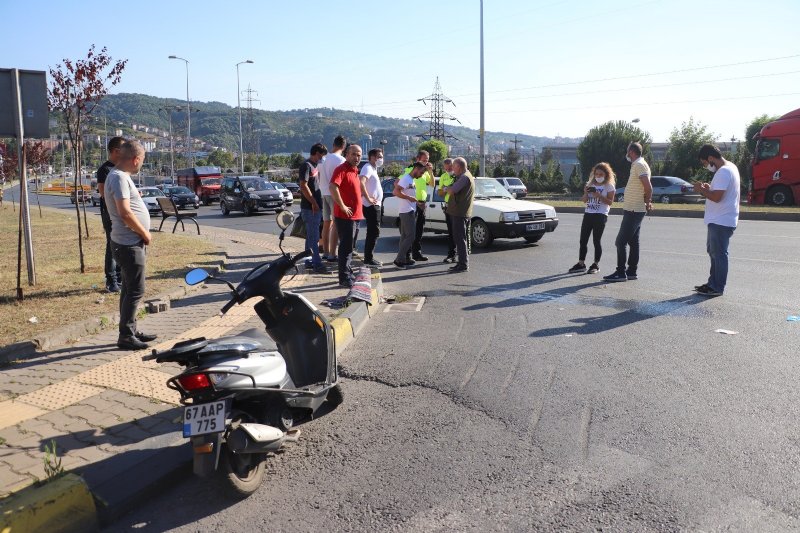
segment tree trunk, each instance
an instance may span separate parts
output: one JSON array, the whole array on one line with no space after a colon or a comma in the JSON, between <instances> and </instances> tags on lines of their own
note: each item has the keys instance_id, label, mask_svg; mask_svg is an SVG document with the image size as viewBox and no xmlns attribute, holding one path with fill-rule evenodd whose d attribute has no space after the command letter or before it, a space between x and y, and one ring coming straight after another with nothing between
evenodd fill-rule
<instances>
[{"instance_id":1,"label":"tree trunk","mask_svg":"<svg viewBox=\"0 0 800 533\"><path fill-rule=\"evenodd\" d=\"M74 191L76 195L75 205L78 227L78 242L79 248L80 270L81 274L86 273L83 247L83 233L81 225L81 216L79 203L77 193L79 185L80 173L80 155L81 157L80 142L78 138L75 143L73 153L75 157L74 172ZM80 132L80 126L76 129Z\"/></svg>"}]
</instances>

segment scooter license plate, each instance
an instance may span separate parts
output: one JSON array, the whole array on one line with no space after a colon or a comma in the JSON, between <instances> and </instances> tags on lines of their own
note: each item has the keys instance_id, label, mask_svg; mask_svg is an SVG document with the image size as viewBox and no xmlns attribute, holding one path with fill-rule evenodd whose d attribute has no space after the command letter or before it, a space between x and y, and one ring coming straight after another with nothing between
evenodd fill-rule
<instances>
[{"instance_id":1,"label":"scooter license plate","mask_svg":"<svg viewBox=\"0 0 800 533\"><path fill-rule=\"evenodd\" d=\"M225 428L226 400L222 400L209 403L188 406L184 408L184 413L183 436L188 437L205 434L223 432Z\"/></svg>"},{"instance_id":2,"label":"scooter license plate","mask_svg":"<svg viewBox=\"0 0 800 533\"><path fill-rule=\"evenodd\" d=\"M543 230L545 229L545 225L544 221L539 223L529 224L526 225L526 231L530 232L532 231L536 231Z\"/></svg>"}]
</instances>

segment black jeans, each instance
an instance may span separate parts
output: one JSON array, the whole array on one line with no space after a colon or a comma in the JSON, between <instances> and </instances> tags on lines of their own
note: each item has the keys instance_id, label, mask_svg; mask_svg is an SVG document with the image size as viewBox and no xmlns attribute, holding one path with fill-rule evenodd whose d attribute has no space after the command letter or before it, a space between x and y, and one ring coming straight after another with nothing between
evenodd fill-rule
<instances>
[{"instance_id":1,"label":"black jeans","mask_svg":"<svg viewBox=\"0 0 800 533\"><path fill-rule=\"evenodd\" d=\"M627 271L636 275L639 261L639 241L641 224L646 213L642 212L624 211L622 222L615 243L617 250L617 271L621 273L626 272L626 258L627 260ZM630 246L630 252L626 255L626 246Z\"/></svg>"},{"instance_id":2,"label":"black jeans","mask_svg":"<svg viewBox=\"0 0 800 533\"><path fill-rule=\"evenodd\" d=\"M380 234L379 215L380 206L369 206L363 207L363 212L367 226L366 237L364 247L364 260L369 261L373 259L373 253L378 238Z\"/></svg>"},{"instance_id":3,"label":"black jeans","mask_svg":"<svg viewBox=\"0 0 800 533\"><path fill-rule=\"evenodd\" d=\"M579 259L582 263L587 256L588 248L588 241L591 234L593 238L594 250L594 263L599 263L602 253L601 238L603 234L607 220L607 215L600 213L585 213L583 219L581 228L579 250Z\"/></svg>"},{"instance_id":4,"label":"black jeans","mask_svg":"<svg viewBox=\"0 0 800 533\"><path fill-rule=\"evenodd\" d=\"M145 293L145 266L146 258L144 245L140 243L135 245L120 245L112 241L114 257L121 268L122 274L121 280L119 337L129 337L135 335L137 329L136 325L137 309L138 305Z\"/></svg>"},{"instance_id":5,"label":"black jeans","mask_svg":"<svg viewBox=\"0 0 800 533\"><path fill-rule=\"evenodd\" d=\"M416 224L415 239L412 245L411 251L414 256L420 255L422 254L421 247L421 241L423 233L424 225L426 220L425 215L425 209L417 205L416 210Z\"/></svg>"},{"instance_id":6,"label":"black jeans","mask_svg":"<svg viewBox=\"0 0 800 533\"><path fill-rule=\"evenodd\" d=\"M104 268L106 286L110 287L121 282L121 272L120 267L114 259L113 251L113 246L110 235L111 231L112 223L104 202L104 198L101 198L100 207L100 212L102 224L106 235L106 242Z\"/></svg>"},{"instance_id":7,"label":"black jeans","mask_svg":"<svg viewBox=\"0 0 800 533\"><path fill-rule=\"evenodd\" d=\"M457 264L462 266L467 267L469 262L469 256L467 248L467 237L468 219L465 217L453 216L451 220L451 224L453 231L453 238L458 254L458 259Z\"/></svg>"},{"instance_id":8,"label":"black jeans","mask_svg":"<svg viewBox=\"0 0 800 533\"><path fill-rule=\"evenodd\" d=\"M448 241L448 248L447 257L455 257L456 253L456 245L453 234L453 228L452 226L453 220L450 214L445 213L445 217L448 234L447 233Z\"/></svg>"},{"instance_id":9,"label":"black jeans","mask_svg":"<svg viewBox=\"0 0 800 533\"><path fill-rule=\"evenodd\" d=\"M334 219L339 237L338 254L338 275L340 283L346 281L351 277L352 268L351 268L354 239L354 226L357 221L334 217Z\"/></svg>"}]
</instances>

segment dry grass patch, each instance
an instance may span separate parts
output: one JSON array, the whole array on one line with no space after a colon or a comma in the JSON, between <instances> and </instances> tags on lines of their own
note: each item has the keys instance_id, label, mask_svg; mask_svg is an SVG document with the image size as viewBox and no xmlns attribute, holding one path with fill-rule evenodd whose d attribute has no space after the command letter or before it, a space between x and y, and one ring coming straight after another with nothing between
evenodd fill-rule
<instances>
[{"instance_id":1,"label":"dry grass patch","mask_svg":"<svg viewBox=\"0 0 800 533\"><path fill-rule=\"evenodd\" d=\"M80 274L76 217L74 212L43 208L41 219L35 206L31 213L31 225L34 245L37 285L33 287L27 285L27 273L23 247L22 286L25 299L21 302L16 301L18 228L19 208L15 213L9 203L5 203L0 212L0 346L35 337L37 333L118 310L119 302L118 295L105 293L104 267L105 239L98 210L87 208L90 238L84 240L86 274ZM180 287L188 265L209 266L223 257L211 243L195 236L154 232L152 245L147 250L147 285L146 298ZM37 317L37 323L30 323L30 317Z\"/></svg>"}]
</instances>

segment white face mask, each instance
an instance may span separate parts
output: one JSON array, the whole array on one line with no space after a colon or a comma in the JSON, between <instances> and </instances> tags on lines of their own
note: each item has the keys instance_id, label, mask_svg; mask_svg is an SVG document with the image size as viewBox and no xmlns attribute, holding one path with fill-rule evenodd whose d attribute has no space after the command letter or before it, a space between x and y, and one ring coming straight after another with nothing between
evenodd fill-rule
<instances>
[{"instance_id":1,"label":"white face mask","mask_svg":"<svg viewBox=\"0 0 800 533\"><path fill-rule=\"evenodd\" d=\"M712 164L709 163L705 168L709 171L713 173L717 170L716 166Z\"/></svg>"},{"instance_id":2,"label":"white face mask","mask_svg":"<svg viewBox=\"0 0 800 533\"><path fill-rule=\"evenodd\" d=\"M378 158L376 162L376 167L379 168L383 166L384 164L384 159L382 158Z\"/></svg>"},{"instance_id":3,"label":"white face mask","mask_svg":"<svg viewBox=\"0 0 800 533\"><path fill-rule=\"evenodd\" d=\"M628 162L632 162L632 159L630 158L631 157L626 155L626 159Z\"/></svg>"},{"instance_id":4,"label":"white face mask","mask_svg":"<svg viewBox=\"0 0 800 533\"><path fill-rule=\"evenodd\" d=\"M605 177L599 177L595 176L594 180L598 183L603 183L605 181Z\"/></svg>"}]
</instances>

